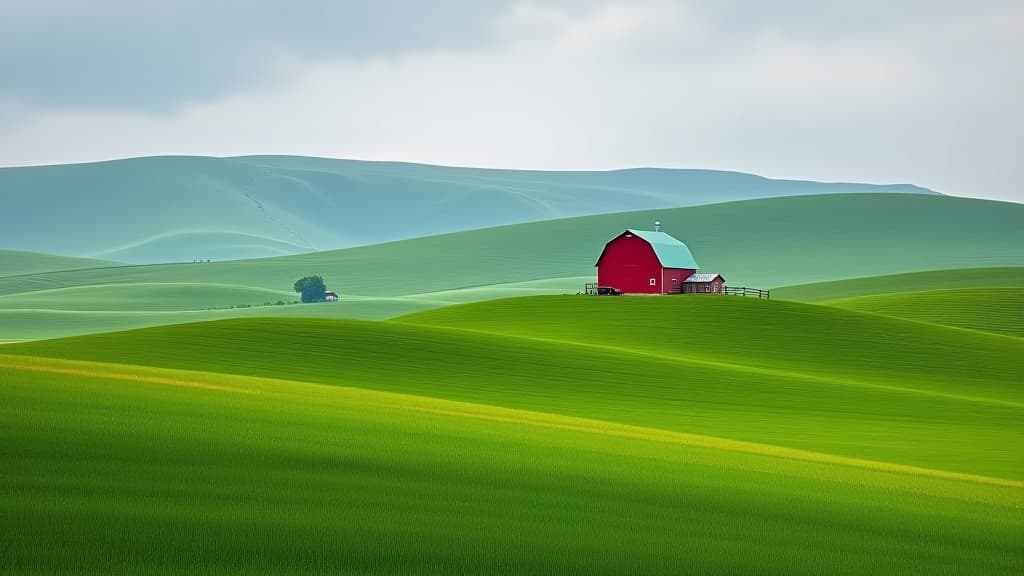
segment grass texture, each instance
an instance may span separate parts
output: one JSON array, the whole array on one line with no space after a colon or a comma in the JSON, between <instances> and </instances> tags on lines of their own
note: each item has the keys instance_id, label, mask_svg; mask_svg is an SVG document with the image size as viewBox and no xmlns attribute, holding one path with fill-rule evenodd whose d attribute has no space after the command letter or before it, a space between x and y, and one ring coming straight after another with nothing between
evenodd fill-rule
<instances>
[{"instance_id":1,"label":"grass texture","mask_svg":"<svg viewBox=\"0 0 1024 576\"><path fill-rule=\"evenodd\" d=\"M343 385L353 383L365 388L610 421L960 472L1022 479L1024 389L1020 389L1024 340L951 329L816 306L703 297L673 299L566 297L516 299L452 307L446 317L434 310L409 317L403 323L300 319L252 319L182 325L4 346L4 353L136 364ZM718 327L695 338L692 331L664 329L665 317L685 317L701 326L701 317L715 318Z\"/></svg>"},{"instance_id":2,"label":"grass texture","mask_svg":"<svg viewBox=\"0 0 1024 576\"><path fill-rule=\"evenodd\" d=\"M772 291L772 296L779 299L809 302L835 301L849 298L899 293L954 289L969 290L991 288L1024 288L1024 267L991 267L989 268L968 268L897 274L840 280L782 287Z\"/></svg>"},{"instance_id":3,"label":"grass texture","mask_svg":"<svg viewBox=\"0 0 1024 576\"><path fill-rule=\"evenodd\" d=\"M895 464L845 460L822 454L573 417L347 387L104 364L0 355L0 463L0 554L3 571L15 573L419 574L464 573L525 574L777 573L782 574L1010 574L1022 567L1022 483ZM475 381L474 373L454 367L447 372Z\"/></svg>"},{"instance_id":4,"label":"grass texture","mask_svg":"<svg viewBox=\"0 0 1024 576\"><path fill-rule=\"evenodd\" d=\"M980 288L976 289L954 289L867 296L831 301L827 303L833 306L932 323L1019 337L1024 337L1024 288Z\"/></svg>"}]
</instances>

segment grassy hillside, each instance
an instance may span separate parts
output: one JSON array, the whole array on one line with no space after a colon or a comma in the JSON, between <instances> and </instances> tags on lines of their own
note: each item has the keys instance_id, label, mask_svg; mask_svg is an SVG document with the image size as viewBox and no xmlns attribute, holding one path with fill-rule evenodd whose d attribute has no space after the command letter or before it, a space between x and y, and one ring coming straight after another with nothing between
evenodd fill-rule
<instances>
[{"instance_id":1,"label":"grassy hillside","mask_svg":"<svg viewBox=\"0 0 1024 576\"><path fill-rule=\"evenodd\" d=\"M853 192L932 193L911 185L882 186L771 180L747 174L699 170L636 169L607 172L549 172L455 168L397 163L266 156L241 158L155 157L86 164L0 169L0 196L6 209L0 213L0 246L142 263L264 257L362 245L475 228L587 214L691 205L764 197Z\"/></svg>"},{"instance_id":2,"label":"grassy hillside","mask_svg":"<svg viewBox=\"0 0 1024 576\"><path fill-rule=\"evenodd\" d=\"M242 303L291 303L297 301L298 294L292 291L263 289L229 285L160 283L156 284L124 284L83 286L36 291L20 294L0 296L0 309L59 310L82 311L154 311L199 310L206 308L226 308Z\"/></svg>"},{"instance_id":3,"label":"grassy hillside","mask_svg":"<svg viewBox=\"0 0 1024 576\"><path fill-rule=\"evenodd\" d=\"M644 574L673 572L795 574L1010 574L1022 563L1022 484L879 462L857 462L820 454L563 416L358 389L180 371L0 356L0 420L5 434L0 454L0 556L5 570L26 573L298 573L391 574L484 573ZM469 367L456 364L447 374L480 380ZM350 364L335 356L339 369Z\"/></svg>"},{"instance_id":4,"label":"grassy hillside","mask_svg":"<svg viewBox=\"0 0 1024 576\"><path fill-rule=\"evenodd\" d=\"M957 327L1009 335L1024 338L1024 288L979 288L975 289L951 289L866 296L832 301L828 305L855 310Z\"/></svg>"},{"instance_id":5,"label":"grassy hillside","mask_svg":"<svg viewBox=\"0 0 1024 576\"><path fill-rule=\"evenodd\" d=\"M1024 446L1024 392L1018 385L1024 369L1024 341L808 305L721 298L621 299L565 296L509 300L450 308L447 315L431 312L388 323L324 320L254 319L183 325L6 346L3 352L179 368L344 385L531 410L771 444L854 457L1019 479L1024 477L1019 446ZM666 329L665 318L686 318L703 327L706 318L715 318L718 328L704 331Z\"/></svg>"},{"instance_id":6,"label":"grassy hillside","mask_svg":"<svg viewBox=\"0 0 1024 576\"><path fill-rule=\"evenodd\" d=\"M833 279L956 266L1023 266L1024 205L937 196L886 194L853 194L770 199L666 210L603 215L492 228L337 251L258 260L121 267L1 278L0 339L25 339L26 330L52 336L75 334L56 323L25 325L23 311L38 309L37 291L64 289L60 297L47 297L48 310L77 310L75 303L103 293L90 287L128 284L155 295L182 288L184 293L170 302L158 297L120 307L116 298L105 298L113 307L101 314L146 313L125 319L124 328L196 319L196 311L228 304L259 305L290 289L295 279L310 274L323 275L329 286L349 299L342 303L346 316L364 318L385 318L409 311L456 302L539 293L574 293L595 276L593 265L605 242L623 229L661 220L666 230L687 242L703 269L722 272L730 284L770 287ZM177 319L149 314L171 307L193 311ZM206 297L203 290L183 289L187 285L219 286L216 297ZM338 309L304 308L303 315L338 314ZM87 327L63 315L49 315L51 319ZM295 313L271 307L261 308L267 315ZM799 289L785 289L781 297L799 297ZM89 295L76 296L78 286L88 289Z\"/></svg>"},{"instance_id":7,"label":"grassy hillside","mask_svg":"<svg viewBox=\"0 0 1024 576\"><path fill-rule=\"evenodd\" d=\"M92 268L117 265L115 262L93 259L62 256L32 252L0 249L0 277L40 273L53 271Z\"/></svg>"},{"instance_id":8,"label":"grassy hillside","mask_svg":"<svg viewBox=\"0 0 1024 576\"><path fill-rule=\"evenodd\" d=\"M1024 373L1024 360L1017 358L1024 342L1003 336L962 333L943 328L814 305L736 297L688 296L665 298L621 297L617 298L563 296L497 300L429 310L398 318L397 322L533 338L654 354L660 357L695 359L716 365L721 363L757 370L780 370L834 379L841 376L858 382L913 383L924 389L943 381L964 396L986 391L996 397L1017 396L1019 387L1015 383Z\"/></svg>"},{"instance_id":9,"label":"grassy hillside","mask_svg":"<svg viewBox=\"0 0 1024 576\"><path fill-rule=\"evenodd\" d=\"M588 278L522 282L393 297L371 297L343 295L338 303L276 305L279 299L291 303L298 294L218 285L209 290L204 284L166 284L162 283L129 285L123 289L114 285L74 287L0 296L0 320L0 344L26 340L43 339L171 324L234 318L263 317L301 317L379 319L393 317L424 309L471 301L540 294L574 293ZM123 302L110 295L126 292L132 300ZM161 293L169 294L168 299L149 299ZM56 309L39 309L40 305L52 306ZM112 310L94 308L108 305Z\"/></svg>"},{"instance_id":10,"label":"grassy hillside","mask_svg":"<svg viewBox=\"0 0 1024 576\"><path fill-rule=\"evenodd\" d=\"M876 276L781 287L773 290L772 296L781 299L809 302L819 302L863 296L948 289L1009 288L1024 288L1024 267L991 267L989 268L968 268Z\"/></svg>"},{"instance_id":11,"label":"grassy hillside","mask_svg":"<svg viewBox=\"0 0 1024 576\"><path fill-rule=\"evenodd\" d=\"M123 311L11 310L0 310L0 344L30 340L37 340L172 324L198 322L226 319L261 317L307 318L313 316L321 318L357 318L368 319L395 316L410 313L437 305L402 299L395 300L345 301L340 304L327 303L312 305L260 306L191 311ZM353 302L358 302L355 307L346 306Z\"/></svg>"}]
</instances>

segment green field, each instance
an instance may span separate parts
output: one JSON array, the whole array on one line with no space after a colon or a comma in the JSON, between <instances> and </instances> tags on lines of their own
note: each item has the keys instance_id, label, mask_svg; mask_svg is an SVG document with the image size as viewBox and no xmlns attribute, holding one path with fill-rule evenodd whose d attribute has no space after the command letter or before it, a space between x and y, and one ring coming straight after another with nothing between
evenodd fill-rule
<instances>
[{"instance_id":1,"label":"green field","mask_svg":"<svg viewBox=\"0 0 1024 576\"><path fill-rule=\"evenodd\" d=\"M421 312L390 322L317 319L255 318L174 326L5 346L0 357L0 495L0 556L10 571L285 573L661 573L1010 574L1024 566L1024 340L806 304L712 297L630 298L551 296L483 302Z\"/></svg>"},{"instance_id":2,"label":"green field","mask_svg":"<svg viewBox=\"0 0 1024 576\"><path fill-rule=\"evenodd\" d=\"M238 158L154 157L70 165L0 168L0 243L2 247L143 263L254 258L326 250L499 225L590 214L694 205L755 198L832 193L889 192L935 194L913 185L873 185L774 180L741 173L700 170L635 169L606 172L555 172L459 168L397 163L276 156L255 156ZM117 226L108 225L112 214L117 214Z\"/></svg>"},{"instance_id":3,"label":"green field","mask_svg":"<svg viewBox=\"0 0 1024 576\"><path fill-rule=\"evenodd\" d=\"M990 267L988 268L968 268L897 274L849 279L782 287L772 291L772 296L779 299L807 302L835 301L854 297L951 289L1008 288L1024 288L1024 267Z\"/></svg>"},{"instance_id":4,"label":"green field","mask_svg":"<svg viewBox=\"0 0 1024 576\"><path fill-rule=\"evenodd\" d=\"M298 319L250 319L174 326L7 346L3 352L208 371L335 384L358 382L361 387L541 411L557 410L568 415L778 444L854 457L1019 477L1020 453L994 441L1008 432L1024 446L1024 431L993 423L1013 423L1024 396L1018 384L1024 369L1024 340L969 332L810 305L723 298L608 299L566 296L504 300L429 311L388 323ZM686 330L670 331L661 326L666 318L685 318L699 326L714 318L717 328L706 328L699 339ZM880 430L871 413L886 413L894 423ZM979 459L980 440L992 450ZM897 427L901 441L893 444L891 436ZM307 342L300 353L294 343Z\"/></svg>"},{"instance_id":5,"label":"green field","mask_svg":"<svg viewBox=\"0 0 1024 576\"><path fill-rule=\"evenodd\" d=\"M831 301L829 305L855 310L939 324L1020 337L1024 337L1024 288L978 288L974 289L952 289L867 296Z\"/></svg>"},{"instance_id":6,"label":"green field","mask_svg":"<svg viewBox=\"0 0 1024 576\"><path fill-rule=\"evenodd\" d=\"M124 311L170 311L227 308L243 303L291 303L297 301L297 295L294 291L274 290L229 285L160 283L156 284L130 284L96 285L41 290L18 294L0 296L0 309L13 310Z\"/></svg>"},{"instance_id":7,"label":"green field","mask_svg":"<svg viewBox=\"0 0 1024 576\"><path fill-rule=\"evenodd\" d=\"M984 266L994 268L954 273L972 286L1000 286L998 275L1021 286L1021 270L1000 270L997 266L1024 266L1024 209L1015 204L925 195L879 194L840 194L747 201L676 209L602 215L484 229L350 249L267 259L168 265L121 266L0 278L0 339L13 340L80 334L105 328L127 328L208 319L257 315L295 315L296 311L262 305L285 297L295 279L310 274L321 274L345 299L337 308L303 308L302 314L384 319L412 311L454 303L528 294L574 294L595 277L593 265L605 242L621 230L661 220L666 230L687 242L703 269L722 272L730 285L767 288L918 270ZM884 278L839 285L805 286L776 290L776 298L820 300L874 293L898 285ZM899 291L957 287L939 276L899 286ZM258 310L224 311L224 306L259 306Z\"/></svg>"},{"instance_id":8,"label":"green field","mask_svg":"<svg viewBox=\"0 0 1024 576\"><path fill-rule=\"evenodd\" d=\"M303 317L377 319L393 317L424 309L484 299L552 293L573 293L590 278L571 278L546 281L522 282L393 297L367 297L342 295L341 302L278 306L277 301L293 302L297 294L258 289L216 286L212 289L203 284L152 284L130 285L124 290L106 287L95 289L91 286L35 291L0 297L0 343L51 338L180 323L236 318L263 317ZM121 292L130 293L135 303L113 300L109 294ZM147 300L143 298L163 292L171 294L167 300ZM58 309L37 309L39 299ZM68 308L99 308L109 305L113 310Z\"/></svg>"}]
</instances>

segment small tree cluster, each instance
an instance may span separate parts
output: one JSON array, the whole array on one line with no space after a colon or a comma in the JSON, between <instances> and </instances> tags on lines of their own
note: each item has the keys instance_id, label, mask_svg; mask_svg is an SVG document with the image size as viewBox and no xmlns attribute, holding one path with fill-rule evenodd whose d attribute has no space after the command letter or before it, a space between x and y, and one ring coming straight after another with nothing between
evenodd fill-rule
<instances>
[{"instance_id":1,"label":"small tree cluster","mask_svg":"<svg viewBox=\"0 0 1024 576\"><path fill-rule=\"evenodd\" d=\"M321 276L307 276L296 281L294 285L294 291L301 294L301 299L302 303L319 302L324 301L324 294L326 290L325 284Z\"/></svg>"}]
</instances>

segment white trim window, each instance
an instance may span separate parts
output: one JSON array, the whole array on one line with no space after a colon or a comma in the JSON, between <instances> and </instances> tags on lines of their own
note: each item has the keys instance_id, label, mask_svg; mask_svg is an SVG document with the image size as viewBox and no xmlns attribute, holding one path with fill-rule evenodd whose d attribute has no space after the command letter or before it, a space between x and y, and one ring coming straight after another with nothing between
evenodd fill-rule
<instances>
[{"instance_id":1,"label":"white trim window","mask_svg":"<svg viewBox=\"0 0 1024 576\"><path fill-rule=\"evenodd\" d=\"M656 278L650 278L649 283L650 286L656 286Z\"/></svg>"}]
</instances>

